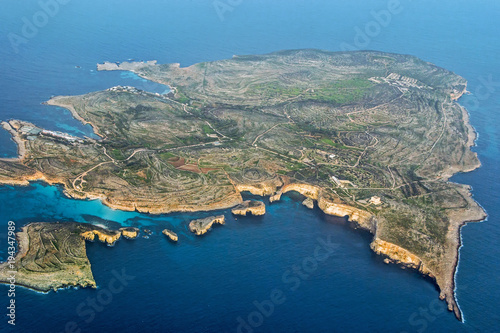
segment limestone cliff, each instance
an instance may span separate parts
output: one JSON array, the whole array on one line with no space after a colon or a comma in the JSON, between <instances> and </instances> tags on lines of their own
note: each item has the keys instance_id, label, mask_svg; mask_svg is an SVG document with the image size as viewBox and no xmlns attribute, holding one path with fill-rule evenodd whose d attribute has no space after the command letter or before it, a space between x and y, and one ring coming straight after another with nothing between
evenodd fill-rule
<instances>
[{"instance_id":1,"label":"limestone cliff","mask_svg":"<svg viewBox=\"0 0 500 333\"><path fill-rule=\"evenodd\" d=\"M319 196L318 202L318 206L325 214L339 216L347 216L349 221L355 222L361 227L370 231L374 233L376 229L376 221L374 216L370 213L364 210L359 209L352 206L340 203L336 203L329 200L322 196Z\"/></svg>"},{"instance_id":2,"label":"limestone cliff","mask_svg":"<svg viewBox=\"0 0 500 333\"><path fill-rule=\"evenodd\" d=\"M263 202L259 201L251 200L247 200L232 209L232 213L235 215L240 215L245 216L249 213L252 215L257 216L264 215L265 213L265 205Z\"/></svg>"},{"instance_id":3,"label":"limestone cliff","mask_svg":"<svg viewBox=\"0 0 500 333\"><path fill-rule=\"evenodd\" d=\"M237 204L241 203L242 199L240 193L235 191L229 194L217 202L194 204L184 203L181 197L170 196L165 202L156 201L152 201L146 197L141 199L137 198L131 198L128 200L113 198L103 195L98 197L94 196L86 196L82 197L75 191L69 189L67 194L75 198L100 199L106 205L113 209L127 211L136 211L149 214L166 214L174 212L192 212L207 211L230 208Z\"/></svg>"},{"instance_id":4,"label":"limestone cliff","mask_svg":"<svg viewBox=\"0 0 500 333\"><path fill-rule=\"evenodd\" d=\"M276 181L263 181L263 182L248 184L250 183L239 183L234 186L238 192L249 192L254 195L265 196L269 196L276 192L277 188L283 184L278 180Z\"/></svg>"},{"instance_id":5,"label":"limestone cliff","mask_svg":"<svg viewBox=\"0 0 500 333\"><path fill-rule=\"evenodd\" d=\"M382 240L376 237L370 246L373 251L378 254L387 256L389 260L386 262L390 262L403 265L417 270L421 273L435 279L435 277L433 274L424 264L421 259L412 253L401 247L391 243Z\"/></svg>"},{"instance_id":6,"label":"limestone cliff","mask_svg":"<svg viewBox=\"0 0 500 333\"><path fill-rule=\"evenodd\" d=\"M139 229L131 227L128 227L124 228L120 228L119 230L124 237L128 239L134 239L138 237L139 233Z\"/></svg>"},{"instance_id":7,"label":"limestone cliff","mask_svg":"<svg viewBox=\"0 0 500 333\"><path fill-rule=\"evenodd\" d=\"M107 232L96 230L91 230L84 232L81 234L82 238L88 241L93 241L95 240L95 236L97 236L99 240L100 241L107 244L111 246L114 245L117 240L121 237L122 233L122 232L117 231L113 232Z\"/></svg>"}]
</instances>

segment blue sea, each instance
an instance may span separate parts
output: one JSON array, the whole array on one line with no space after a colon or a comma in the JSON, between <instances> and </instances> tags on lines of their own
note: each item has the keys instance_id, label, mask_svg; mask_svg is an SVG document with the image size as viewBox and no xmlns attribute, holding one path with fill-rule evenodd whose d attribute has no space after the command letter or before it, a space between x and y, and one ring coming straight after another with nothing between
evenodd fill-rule
<instances>
[{"instance_id":1,"label":"blue sea","mask_svg":"<svg viewBox=\"0 0 500 333\"><path fill-rule=\"evenodd\" d=\"M299 195L288 195L282 202L268 206L268 213L262 217L235 218L227 211L216 212L227 216L226 226L218 226L202 237L193 236L186 227L189 220L213 213L150 215L112 210L98 202L66 199L61 188L36 182L26 187L0 186L0 258L6 259L8 220L20 227L32 221L79 221L111 227L134 226L153 231L149 238L119 241L113 248L100 243L88 243L87 251L99 289L69 289L43 294L18 287L16 294L16 326L7 324L7 286L0 286L0 332L424 332L498 332L500 293L500 227L499 184L500 64L498 58L500 51L500 2L453 0L324 1L270 0L147 0L139 1L3 0L0 12L0 120L23 119L48 129L63 131L80 136L93 136L92 129L77 122L67 110L40 104L54 95L77 95L125 84L161 93L167 88L123 72L96 72L96 64L103 61L156 60L160 63L179 63L183 66L245 54L266 53L284 49L313 48L329 50L369 49L414 55L466 77L471 93L459 101L467 107L479 136L476 148L483 166L474 172L454 176L453 181L472 185L474 197L490 214L486 222L469 224L462 229L462 246L456 279L458 300L466 322L458 322L439 299L435 284L414 272L386 264L368 248L372 235L352 227L346 220L303 207ZM16 156L16 148L7 132L0 130L0 157ZM179 233L179 244L170 243L160 232L167 227ZM322 260L314 259L319 250Z\"/></svg>"}]
</instances>

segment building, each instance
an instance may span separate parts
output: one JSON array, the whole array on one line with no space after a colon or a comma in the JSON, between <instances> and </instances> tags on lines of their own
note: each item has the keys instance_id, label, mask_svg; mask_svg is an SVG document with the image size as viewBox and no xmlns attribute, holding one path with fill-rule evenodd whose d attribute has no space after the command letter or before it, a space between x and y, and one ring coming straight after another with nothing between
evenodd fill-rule
<instances>
[{"instance_id":1,"label":"building","mask_svg":"<svg viewBox=\"0 0 500 333\"><path fill-rule=\"evenodd\" d=\"M371 196L370 202L369 200L370 204L377 205L381 205L382 203L381 198L377 196L373 196L372 198Z\"/></svg>"}]
</instances>

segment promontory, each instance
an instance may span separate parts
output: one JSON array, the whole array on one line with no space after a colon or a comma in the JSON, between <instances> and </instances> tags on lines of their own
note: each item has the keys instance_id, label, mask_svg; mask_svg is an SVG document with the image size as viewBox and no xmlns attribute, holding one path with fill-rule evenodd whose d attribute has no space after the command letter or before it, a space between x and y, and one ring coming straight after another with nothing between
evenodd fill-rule
<instances>
[{"instance_id":1,"label":"promontory","mask_svg":"<svg viewBox=\"0 0 500 333\"><path fill-rule=\"evenodd\" d=\"M123 236L127 238L135 238L138 232L137 228L125 228L115 231L84 223L66 222L62 223L31 223L23 227L16 235L18 247L18 251L13 261L0 264L0 283L10 283L10 278L14 275L16 284L35 290L44 292L69 287L97 287L86 252L85 242L97 239L101 242L112 245Z\"/></svg>"}]
</instances>

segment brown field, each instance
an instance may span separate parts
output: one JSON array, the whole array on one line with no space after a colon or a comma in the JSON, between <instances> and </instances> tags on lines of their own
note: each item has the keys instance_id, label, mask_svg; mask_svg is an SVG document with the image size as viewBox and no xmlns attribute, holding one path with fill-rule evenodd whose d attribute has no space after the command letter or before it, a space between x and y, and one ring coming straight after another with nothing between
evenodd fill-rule
<instances>
[{"instance_id":1,"label":"brown field","mask_svg":"<svg viewBox=\"0 0 500 333\"><path fill-rule=\"evenodd\" d=\"M176 168L179 170L189 171L191 172L198 173L202 173L202 172L197 165L189 164L185 164Z\"/></svg>"},{"instance_id":2,"label":"brown field","mask_svg":"<svg viewBox=\"0 0 500 333\"><path fill-rule=\"evenodd\" d=\"M178 168L186 164L186 160L184 158L178 157L173 157L169 159L168 162L176 168Z\"/></svg>"}]
</instances>

